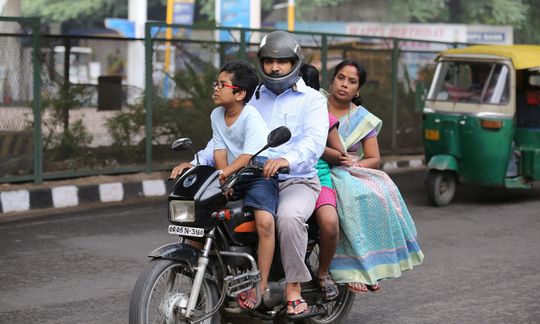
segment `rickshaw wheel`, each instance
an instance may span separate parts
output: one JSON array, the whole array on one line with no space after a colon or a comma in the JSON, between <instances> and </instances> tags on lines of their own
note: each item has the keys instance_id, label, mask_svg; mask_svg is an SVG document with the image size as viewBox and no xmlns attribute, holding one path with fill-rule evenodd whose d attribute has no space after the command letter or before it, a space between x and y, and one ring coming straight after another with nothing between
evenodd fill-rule
<instances>
[{"instance_id":1,"label":"rickshaw wheel","mask_svg":"<svg viewBox=\"0 0 540 324\"><path fill-rule=\"evenodd\" d=\"M446 171L430 170L428 174L427 182L428 186L428 198L431 204L438 206L444 206L449 204L453 198L455 193L456 185L456 177L454 172L450 171Z\"/></svg>"}]
</instances>

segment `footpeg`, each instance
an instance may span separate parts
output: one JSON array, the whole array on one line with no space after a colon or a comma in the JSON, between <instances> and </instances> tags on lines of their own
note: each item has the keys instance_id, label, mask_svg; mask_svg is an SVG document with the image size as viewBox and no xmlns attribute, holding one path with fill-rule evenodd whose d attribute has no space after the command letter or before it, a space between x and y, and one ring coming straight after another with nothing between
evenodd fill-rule
<instances>
[{"instance_id":1,"label":"footpeg","mask_svg":"<svg viewBox=\"0 0 540 324\"><path fill-rule=\"evenodd\" d=\"M233 276L227 276L224 280L227 295L234 298L238 296L241 293L253 289L257 286L261 279L260 272L258 271L249 271L239 275Z\"/></svg>"}]
</instances>

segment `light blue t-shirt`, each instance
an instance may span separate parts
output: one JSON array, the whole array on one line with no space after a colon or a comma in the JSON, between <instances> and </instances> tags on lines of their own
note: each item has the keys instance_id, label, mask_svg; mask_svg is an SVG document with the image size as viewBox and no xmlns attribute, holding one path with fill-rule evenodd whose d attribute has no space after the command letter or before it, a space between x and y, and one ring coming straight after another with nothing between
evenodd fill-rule
<instances>
[{"instance_id":1,"label":"light blue t-shirt","mask_svg":"<svg viewBox=\"0 0 540 324\"><path fill-rule=\"evenodd\" d=\"M214 109L211 114L211 123L213 134L214 150L223 149L227 149L227 156L229 165L242 154L248 154L252 155L256 153L267 144L267 138L269 131L266 124L257 110L252 105L246 105L234 123L229 128L225 122L225 108L221 106ZM267 156L264 151L258 156Z\"/></svg>"}]
</instances>

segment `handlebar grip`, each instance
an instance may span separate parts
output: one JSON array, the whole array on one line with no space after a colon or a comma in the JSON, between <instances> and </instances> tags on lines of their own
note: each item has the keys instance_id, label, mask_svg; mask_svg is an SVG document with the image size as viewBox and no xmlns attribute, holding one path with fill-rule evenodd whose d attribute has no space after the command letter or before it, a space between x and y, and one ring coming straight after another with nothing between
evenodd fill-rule
<instances>
[{"instance_id":1,"label":"handlebar grip","mask_svg":"<svg viewBox=\"0 0 540 324\"><path fill-rule=\"evenodd\" d=\"M279 168L277 172L280 174L289 174L290 170L290 168L288 167L283 167Z\"/></svg>"}]
</instances>

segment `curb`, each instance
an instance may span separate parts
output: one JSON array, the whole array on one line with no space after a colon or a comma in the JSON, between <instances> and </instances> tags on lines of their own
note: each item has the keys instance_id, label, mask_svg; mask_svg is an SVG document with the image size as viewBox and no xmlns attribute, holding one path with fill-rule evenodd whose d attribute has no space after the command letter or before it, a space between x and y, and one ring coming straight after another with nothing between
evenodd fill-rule
<instances>
[{"instance_id":1,"label":"curb","mask_svg":"<svg viewBox=\"0 0 540 324\"><path fill-rule=\"evenodd\" d=\"M143 180L136 182L113 182L78 186L72 185L57 186L49 188L31 189L24 189L0 192L0 213L24 212L36 209L57 208L73 207L96 203L109 203L127 201L136 198L164 197L169 190L169 186L168 181L162 180Z\"/></svg>"},{"instance_id":2,"label":"curb","mask_svg":"<svg viewBox=\"0 0 540 324\"><path fill-rule=\"evenodd\" d=\"M421 168L425 166L424 160L422 159L412 159L410 160L403 160L391 161L382 163L382 167L381 169L386 172L389 172L400 169Z\"/></svg>"},{"instance_id":3,"label":"curb","mask_svg":"<svg viewBox=\"0 0 540 324\"><path fill-rule=\"evenodd\" d=\"M153 174L151 179L146 179L135 181L120 181L114 181L114 177L97 181L100 183L86 184L70 184L64 180L62 185L53 182L47 187L35 187L34 183L17 187L20 189L0 191L0 215L22 213L37 210L43 210L53 208L57 209L109 203L118 203L137 200L143 198L165 197L172 188L173 182L164 180L165 174ZM382 157L380 169L388 173L393 173L410 170L424 168L424 159L417 156L407 157L395 156L391 157Z\"/></svg>"}]
</instances>

